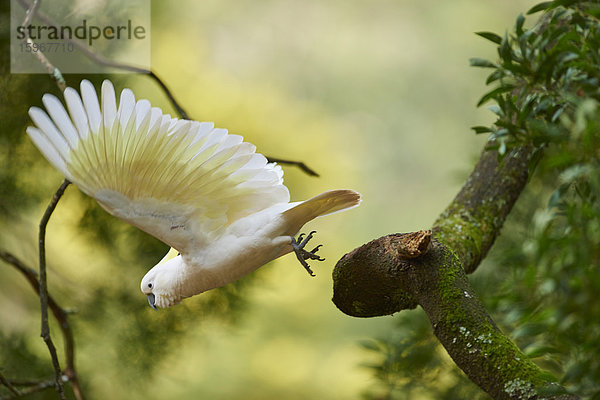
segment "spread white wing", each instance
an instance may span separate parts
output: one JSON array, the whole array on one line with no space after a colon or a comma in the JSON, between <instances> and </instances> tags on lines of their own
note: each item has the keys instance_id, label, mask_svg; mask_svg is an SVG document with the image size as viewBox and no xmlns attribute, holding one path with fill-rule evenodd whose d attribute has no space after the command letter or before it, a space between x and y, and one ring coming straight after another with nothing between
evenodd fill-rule
<instances>
[{"instance_id":1,"label":"spread white wing","mask_svg":"<svg viewBox=\"0 0 600 400\"><path fill-rule=\"evenodd\" d=\"M111 81L103 81L101 96L101 109L93 85L85 79L81 84L81 97L73 88L66 88L64 95L69 113L55 96L47 94L42 97L47 113L38 107L30 107L29 114L37 127L27 127L27 134L50 162L85 193L93 197L110 213L142 229L182 252L187 252L192 246L200 247L234 221L275 204L289 202L289 192L283 184L283 172L279 166L269 164L264 156L255 152L255 145L244 142L241 136L228 134L225 129L215 129L213 124L176 119L162 113L159 108L152 108L147 100L136 101L131 90L123 89L118 106Z\"/></svg>"}]
</instances>

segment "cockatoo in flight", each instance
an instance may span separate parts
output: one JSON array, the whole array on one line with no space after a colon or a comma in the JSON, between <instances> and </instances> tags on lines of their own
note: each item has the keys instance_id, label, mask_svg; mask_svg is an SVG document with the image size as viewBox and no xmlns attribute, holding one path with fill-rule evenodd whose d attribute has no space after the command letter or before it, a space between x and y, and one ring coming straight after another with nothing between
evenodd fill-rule
<instances>
[{"instance_id":1,"label":"cockatoo in flight","mask_svg":"<svg viewBox=\"0 0 600 400\"><path fill-rule=\"evenodd\" d=\"M49 162L88 195L96 199L107 212L151 234L172 247L165 257L144 276L141 282L141 289L154 309L178 304L183 299L229 283L240 278L272 260L293 251L307 271L313 273L305 260L322 260L316 253L319 246L310 251L304 249L313 232L305 238L295 236L303 225L317 217L357 206L361 196L353 190L335 190L325 192L304 202L290 202L289 191L283 183L283 172L280 166L270 162L239 135L228 134L227 130L214 128L213 123L177 119L165 114L146 100L136 100L131 89L122 90L118 104L112 83L106 79L102 85L100 103L93 85L84 79L80 84L81 94L69 87L64 92L68 114L61 101L49 93L41 97L47 111L32 106L28 112L36 127L27 127L27 133Z\"/></svg>"}]
</instances>

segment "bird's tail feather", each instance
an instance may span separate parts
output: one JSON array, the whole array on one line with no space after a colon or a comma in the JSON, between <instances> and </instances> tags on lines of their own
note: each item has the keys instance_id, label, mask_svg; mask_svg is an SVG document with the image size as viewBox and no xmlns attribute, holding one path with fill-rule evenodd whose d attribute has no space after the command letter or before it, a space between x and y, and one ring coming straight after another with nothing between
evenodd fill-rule
<instances>
[{"instance_id":1,"label":"bird's tail feather","mask_svg":"<svg viewBox=\"0 0 600 400\"><path fill-rule=\"evenodd\" d=\"M299 204L283 213L283 217L287 220L290 231L285 233L291 235L295 235L304 224L315 218L322 216L331 214L358 206L361 201L361 195L353 190L342 189L338 190L327 191Z\"/></svg>"}]
</instances>

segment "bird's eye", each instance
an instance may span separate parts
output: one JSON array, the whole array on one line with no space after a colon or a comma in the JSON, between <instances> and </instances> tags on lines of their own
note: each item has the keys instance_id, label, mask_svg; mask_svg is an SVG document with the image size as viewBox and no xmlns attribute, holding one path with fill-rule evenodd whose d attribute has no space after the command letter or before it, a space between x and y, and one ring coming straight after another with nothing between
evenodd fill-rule
<instances>
[{"instance_id":1,"label":"bird's eye","mask_svg":"<svg viewBox=\"0 0 600 400\"><path fill-rule=\"evenodd\" d=\"M152 288L153 286L153 284L152 283L148 283L148 288Z\"/></svg>"}]
</instances>

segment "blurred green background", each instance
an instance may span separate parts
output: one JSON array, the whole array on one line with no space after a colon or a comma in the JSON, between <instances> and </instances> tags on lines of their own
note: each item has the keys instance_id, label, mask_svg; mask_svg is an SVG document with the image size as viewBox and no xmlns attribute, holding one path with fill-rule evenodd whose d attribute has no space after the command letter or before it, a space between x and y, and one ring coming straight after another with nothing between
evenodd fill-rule
<instances>
[{"instance_id":1,"label":"blurred green background","mask_svg":"<svg viewBox=\"0 0 600 400\"><path fill-rule=\"evenodd\" d=\"M77 311L71 318L75 330L78 369L88 398L326 399L359 398L379 382L368 365L375 357L359 344L368 338L397 336L399 322L427 337L431 332L419 309L402 316L362 320L345 316L332 304L331 271L337 259L357 246L382 235L428 228L457 192L486 140L470 132L469 126L491 124L492 113L474 106L484 91L485 72L468 66L468 57L495 58L495 49L472 32L485 30L502 33L513 25L515 18L538 1L485 2L470 0L448 2L370 1L256 1L152 1L152 65L193 119L211 121L257 145L260 152L275 157L302 160L322 175L319 179L310 177L291 167L285 167L285 180L294 200L305 199L330 188L353 188L365 196L360 208L311 222L305 229L315 229L326 261L313 267L318 277L310 278L291 255L271 263L234 285L185 300L182 305L155 314L139 291L139 279L167 252L164 245L107 215L74 187L69 187L48 228L49 289L63 307ZM9 75L7 60L8 7L2 2L3 59L0 92L0 247L15 254L35 267L37 223L62 177L46 162L25 135L28 106L41 104L42 93L59 91L47 76ZM34 378L52 375L47 353L39 334L38 299L22 277L4 262L0 266L0 368L7 377ZM157 84L146 77L119 73L111 78L117 88L130 87L137 95L175 114ZM445 373L453 364L446 358L434 385L455 385L456 373ZM99 85L103 77L66 75L67 84L76 87L84 76ZM59 330L52 326L56 344L62 349ZM429 396L417 390L412 398ZM53 398L50 392L36 398Z\"/></svg>"}]
</instances>

